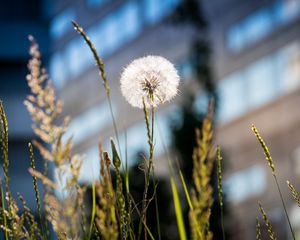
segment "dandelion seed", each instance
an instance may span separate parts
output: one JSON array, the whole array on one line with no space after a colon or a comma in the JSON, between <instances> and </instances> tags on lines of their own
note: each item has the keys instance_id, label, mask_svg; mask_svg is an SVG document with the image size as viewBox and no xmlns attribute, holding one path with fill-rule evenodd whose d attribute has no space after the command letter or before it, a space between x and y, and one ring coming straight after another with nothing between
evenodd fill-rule
<instances>
[{"instance_id":1,"label":"dandelion seed","mask_svg":"<svg viewBox=\"0 0 300 240\"><path fill-rule=\"evenodd\" d=\"M164 102L169 101L177 94L179 82L180 79L175 68L171 62L164 58L160 56L147 56L135 60L125 68L121 76L121 90L123 95L130 104L135 107L143 108L143 99L144 99L146 107L149 108L153 105L155 107Z\"/></svg>"}]
</instances>

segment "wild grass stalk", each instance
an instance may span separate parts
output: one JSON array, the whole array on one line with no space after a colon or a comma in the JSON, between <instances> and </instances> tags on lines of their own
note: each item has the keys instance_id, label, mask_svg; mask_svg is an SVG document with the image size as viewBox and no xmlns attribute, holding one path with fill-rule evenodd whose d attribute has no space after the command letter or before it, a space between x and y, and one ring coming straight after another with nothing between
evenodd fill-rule
<instances>
[{"instance_id":1,"label":"wild grass stalk","mask_svg":"<svg viewBox=\"0 0 300 240\"><path fill-rule=\"evenodd\" d=\"M72 21L75 30L81 35L91 51L95 60L96 64L97 65L100 77L102 80L103 86L105 90L107 99L109 106L111 116L114 130L118 146L118 149L122 160L122 155L120 143L119 138L118 130L116 122L113 111L111 98L110 95L110 89L107 82L107 77L104 68L104 64L100 57L99 56L96 49L94 45L83 29L83 28L78 25L75 21Z\"/></svg>"},{"instance_id":2,"label":"wild grass stalk","mask_svg":"<svg viewBox=\"0 0 300 240\"><path fill-rule=\"evenodd\" d=\"M193 179L194 187L191 192L191 199L193 207L193 210L190 209L189 217L190 221L191 229L191 239L199 239L197 231L197 227L200 227L201 237L202 235L203 239L209 240L213 238L213 235L210 229L210 221L211 209L213 202L213 196L212 198L213 191L212 187L210 183L210 179L212 174L213 166L215 159L215 155L216 151L212 146L213 133L212 118L213 110L212 101L209 106L207 117L204 119L201 131L198 128L196 131L196 146L193 153Z\"/></svg>"},{"instance_id":3,"label":"wild grass stalk","mask_svg":"<svg viewBox=\"0 0 300 240\"><path fill-rule=\"evenodd\" d=\"M216 151L217 159L217 167L218 185L218 189L219 203L220 207L221 221L222 235L222 239L225 240L225 235L224 222L224 218L223 201L223 195L222 178L222 163L221 165L222 159L221 152L219 147L217 147L217 153Z\"/></svg>"},{"instance_id":4,"label":"wild grass stalk","mask_svg":"<svg viewBox=\"0 0 300 240\"><path fill-rule=\"evenodd\" d=\"M258 203L259 205L259 210L261 214L267 228L268 232L268 234L271 240L277 240L277 238L273 230L273 228L268 218L266 213L263 208L260 202Z\"/></svg>"},{"instance_id":5,"label":"wild grass stalk","mask_svg":"<svg viewBox=\"0 0 300 240\"><path fill-rule=\"evenodd\" d=\"M39 218L41 227L42 239L47 239L47 232L44 225L44 220L42 216L41 204L39 191L37 181L37 177L33 175L32 174L34 193L35 191L35 198L37 206L37 211ZM29 153L30 159L30 163L31 169L35 170L35 159L32 144L30 143L28 143Z\"/></svg>"},{"instance_id":6,"label":"wild grass stalk","mask_svg":"<svg viewBox=\"0 0 300 240\"><path fill-rule=\"evenodd\" d=\"M292 195L292 196L296 202L299 207L300 207L300 198L299 194L294 187L290 182L291 181L287 181L288 188L289 188Z\"/></svg>"},{"instance_id":7,"label":"wild grass stalk","mask_svg":"<svg viewBox=\"0 0 300 240\"><path fill-rule=\"evenodd\" d=\"M275 181L276 185L284 210L292 236L294 240L296 239L295 236L288 214L285 202L284 201L282 193L278 182L275 170L275 166L271 155L269 150L265 142L259 133L257 129L253 124L252 126L252 130L254 133L260 144L265 156L272 173L273 177Z\"/></svg>"},{"instance_id":8,"label":"wild grass stalk","mask_svg":"<svg viewBox=\"0 0 300 240\"><path fill-rule=\"evenodd\" d=\"M9 190L9 174L8 176L9 168L8 149L8 125L2 101L0 101L0 141L2 154L2 158L3 164L2 164L4 175L5 187L5 191L8 192Z\"/></svg>"},{"instance_id":9,"label":"wild grass stalk","mask_svg":"<svg viewBox=\"0 0 300 240\"><path fill-rule=\"evenodd\" d=\"M261 233L259 220L260 219L256 218L256 240L261 240Z\"/></svg>"},{"instance_id":10,"label":"wild grass stalk","mask_svg":"<svg viewBox=\"0 0 300 240\"><path fill-rule=\"evenodd\" d=\"M118 213L120 221L120 227L121 239L127 239L128 235L130 222L127 221L130 219L127 211L126 206L125 198L123 194L123 181L120 172L121 161L114 144L113 140L111 138L111 143L113 158L113 162L116 174L116 197L118 209Z\"/></svg>"}]
</instances>

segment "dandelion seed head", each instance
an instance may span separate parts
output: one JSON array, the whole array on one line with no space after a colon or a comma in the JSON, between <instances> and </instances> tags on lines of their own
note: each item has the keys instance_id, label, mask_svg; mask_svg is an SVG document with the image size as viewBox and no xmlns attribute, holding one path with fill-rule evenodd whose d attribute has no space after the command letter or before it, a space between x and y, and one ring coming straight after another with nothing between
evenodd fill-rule
<instances>
[{"instance_id":1,"label":"dandelion seed head","mask_svg":"<svg viewBox=\"0 0 300 240\"><path fill-rule=\"evenodd\" d=\"M164 102L169 101L176 96L178 90L179 80L180 80L176 70L173 64L166 59L160 56L147 56L135 60L126 67L123 72L121 76L121 91L126 100L134 107L143 108L143 99L147 108L151 107L152 103L154 107L155 107Z\"/></svg>"}]
</instances>

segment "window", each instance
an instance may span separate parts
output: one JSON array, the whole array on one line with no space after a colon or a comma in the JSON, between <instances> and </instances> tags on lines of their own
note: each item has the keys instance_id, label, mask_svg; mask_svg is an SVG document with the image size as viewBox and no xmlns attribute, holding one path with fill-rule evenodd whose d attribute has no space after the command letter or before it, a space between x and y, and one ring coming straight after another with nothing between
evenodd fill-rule
<instances>
[{"instance_id":1,"label":"window","mask_svg":"<svg viewBox=\"0 0 300 240\"><path fill-rule=\"evenodd\" d=\"M67 32L72 30L71 20L76 20L76 15L74 10L72 9L68 9L66 10L65 10L56 16L52 21L50 27L50 34L53 39L57 39L61 37Z\"/></svg>"},{"instance_id":2,"label":"window","mask_svg":"<svg viewBox=\"0 0 300 240\"><path fill-rule=\"evenodd\" d=\"M140 33L142 25L141 24L141 18L138 4L134 2L129 2L120 10L119 15L119 31L120 39L122 42L126 42L134 38L135 37Z\"/></svg>"},{"instance_id":3,"label":"window","mask_svg":"<svg viewBox=\"0 0 300 240\"><path fill-rule=\"evenodd\" d=\"M232 174L232 175L225 179L224 184L224 191L229 201L236 203L246 200L248 198L261 194L265 191L267 183L266 180L266 174L264 168L259 165L255 165L247 169L242 170Z\"/></svg>"},{"instance_id":4,"label":"window","mask_svg":"<svg viewBox=\"0 0 300 240\"><path fill-rule=\"evenodd\" d=\"M50 72L50 76L53 82L54 86L60 88L65 84L66 78L66 74L64 61L62 56L60 53L56 53L51 57L50 62L50 67L49 65Z\"/></svg>"},{"instance_id":5,"label":"window","mask_svg":"<svg viewBox=\"0 0 300 240\"><path fill-rule=\"evenodd\" d=\"M223 121L226 121L231 120L236 117L243 113L246 110L247 104L245 92L246 88L245 87L243 76L240 74L235 74L224 80L220 82L219 88L220 96L220 109L219 114Z\"/></svg>"},{"instance_id":6,"label":"window","mask_svg":"<svg viewBox=\"0 0 300 240\"><path fill-rule=\"evenodd\" d=\"M274 16L276 20L276 22L280 25L286 24L296 18L300 13L300 1L298 0L287 0L283 1L284 0L277 2L273 7Z\"/></svg>"},{"instance_id":7,"label":"window","mask_svg":"<svg viewBox=\"0 0 300 240\"><path fill-rule=\"evenodd\" d=\"M228 47L233 51L238 51L242 49L243 48L246 41L244 40L244 36L242 27L238 25L231 28L230 29L228 33L228 38L227 43L228 41Z\"/></svg>"},{"instance_id":8,"label":"window","mask_svg":"<svg viewBox=\"0 0 300 240\"><path fill-rule=\"evenodd\" d=\"M255 42L263 38L268 34L271 32L273 26L272 22L272 18L271 11L268 10L270 9L262 9L252 15L246 19L242 25L242 28L244 28L244 31L246 44L250 44Z\"/></svg>"},{"instance_id":9,"label":"window","mask_svg":"<svg viewBox=\"0 0 300 240\"><path fill-rule=\"evenodd\" d=\"M110 1L111 0L87 0L87 5L90 7L99 7L106 3Z\"/></svg>"},{"instance_id":10,"label":"window","mask_svg":"<svg viewBox=\"0 0 300 240\"><path fill-rule=\"evenodd\" d=\"M271 5L265 8L259 10L253 13L242 20L231 26L226 34L227 44L228 48L232 51L238 52L243 49L243 48L260 40L267 36L278 28L282 25L290 22L296 18L300 16L300 0L279 0L281 1L276 1Z\"/></svg>"},{"instance_id":11,"label":"window","mask_svg":"<svg viewBox=\"0 0 300 240\"><path fill-rule=\"evenodd\" d=\"M267 57L251 65L247 68L245 72L245 76L247 83L246 87L248 94L248 100L249 106L253 107L260 106L272 99L279 93L279 81L278 77L274 74L275 72L274 64L273 60L271 55L271 57Z\"/></svg>"},{"instance_id":12,"label":"window","mask_svg":"<svg viewBox=\"0 0 300 240\"><path fill-rule=\"evenodd\" d=\"M295 43L290 45L289 45L280 51L279 55L281 60L281 63L283 67L282 74L282 88L283 92L288 92L294 89L300 85L300 45L299 43Z\"/></svg>"},{"instance_id":13,"label":"window","mask_svg":"<svg viewBox=\"0 0 300 240\"><path fill-rule=\"evenodd\" d=\"M97 146L91 147L84 155L84 160L81 167L80 172L79 182L87 182L91 183L93 180L98 179L99 179L100 175L100 164L99 155L98 144Z\"/></svg>"},{"instance_id":14,"label":"window","mask_svg":"<svg viewBox=\"0 0 300 240\"><path fill-rule=\"evenodd\" d=\"M177 5L180 1L181 0L163 0L165 1L157 0L145 0L145 4L144 7L145 11L145 15L146 21L150 24L154 24L161 20L163 17L171 13L171 12Z\"/></svg>"},{"instance_id":15,"label":"window","mask_svg":"<svg viewBox=\"0 0 300 240\"><path fill-rule=\"evenodd\" d=\"M100 132L100 130L107 126L111 124L111 119L107 116L107 112L110 112L108 104L105 102L100 106L96 106L88 110L81 115L72 120L70 124L67 136L73 136L73 141L75 145L77 145L83 142L83 141L91 136Z\"/></svg>"}]
</instances>

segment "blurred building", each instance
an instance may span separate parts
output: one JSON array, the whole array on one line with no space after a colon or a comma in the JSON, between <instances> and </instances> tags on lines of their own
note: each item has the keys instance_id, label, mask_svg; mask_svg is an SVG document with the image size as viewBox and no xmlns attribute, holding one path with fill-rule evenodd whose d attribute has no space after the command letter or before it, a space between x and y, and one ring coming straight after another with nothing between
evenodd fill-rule
<instances>
[{"instance_id":1,"label":"blurred building","mask_svg":"<svg viewBox=\"0 0 300 240\"><path fill-rule=\"evenodd\" d=\"M10 180L10 184L15 197L17 192L21 193L32 209L35 209L35 200L31 176L27 170L30 165L28 146L28 142L34 138L31 128L31 120L23 103L26 96L29 93L26 80L27 68L27 64L29 57L28 51L29 47L28 35L31 34L36 37L39 42L46 60L49 46L48 24L50 13L50 9L47 1L37 0L21 1L23 0L15 0L11 1L0 1L0 29L1 33L0 44L0 99L3 103L8 120L9 128L9 156L10 164L9 168ZM43 164L37 159L37 163L38 167ZM1 179L3 179L2 167L1 169Z\"/></svg>"},{"instance_id":2,"label":"blurred building","mask_svg":"<svg viewBox=\"0 0 300 240\"><path fill-rule=\"evenodd\" d=\"M213 52L214 69L220 95L219 124L217 131L217 142L221 145L226 159L225 188L235 216L238 221L233 232L233 239L253 239L255 235L255 219L259 215L257 201L261 201L271 220L280 239L288 239L288 227L273 179L257 140L251 131L251 124L255 123L271 150L276 165L278 177L294 227L300 230L299 212L290 197L285 181L289 178L299 190L300 158L300 115L297 110L300 90L300 0L265 0L261 1L245 0L212 0L203 2L209 21ZM82 180L90 181L92 176L96 177L99 171L97 143L101 140L108 149L108 138L114 135L108 102L92 56L87 46L72 28L70 21L75 20L85 29L104 61L110 87L114 113L117 120L123 159L125 159L125 145L129 146L127 156L130 164L134 164L136 151L142 150L147 151L146 132L143 121L142 111L129 106L121 95L119 81L122 68L135 58L151 54L156 54L164 56L176 64L183 78L181 89L194 87L186 61L191 41L196 33L188 27L175 27L167 23L167 17L178 4L180 0L131 0L84 0L79 1L61 0L54 3L54 15L50 27L50 34L53 41L53 48L49 66L53 81L65 102L65 113L71 116L70 135L73 135L75 152L83 152L87 155L82 174ZM157 114L158 130L156 136L156 155L164 155L163 145L169 145L168 115L176 111L176 104L162 106ZM157 174L165 175L168 171L166 161L156 161ZM203 107L206 98L199 91L198 107Z\"/></svg>"},{"instance_id":3,"label":"blurred building","mask_svg":"<svg viewBox=\"0 0 300 240\"><path fill-rule=\"evenodd\" d=\"M257 201L261 201L273 224L279 239L291 239L284 212L272 175L259 144L251 130L251 125L255 124L266 141L274 160L277 170L278 180L282 189L292 223L299 237L300 232L299 211L291 197L286 184L286 180L290 180L295 184L296 189L300 189L299 178L300 115L298 109L300 97L300 0L257 1L217 0L207 4L207 12L210 16L211 38L213 42L215 75L219 81L220 104L219 115L220 123L217 130L217 142L221 145L227 161L225 164L226 172L225 180L228 200L232 203L232 209L238 220L233 231L236 239L255 239L254 229L256 216L260 216Z\"/></svg>"}]
</instances>

